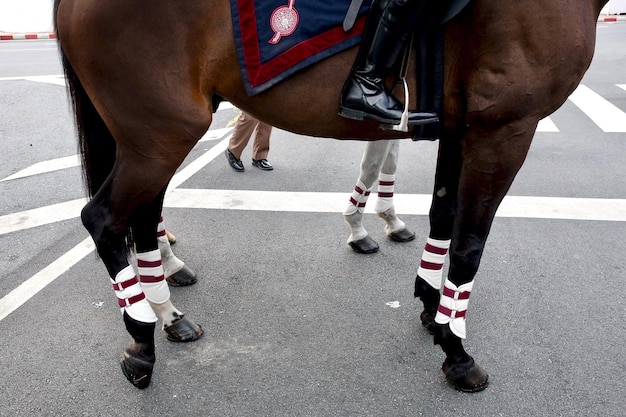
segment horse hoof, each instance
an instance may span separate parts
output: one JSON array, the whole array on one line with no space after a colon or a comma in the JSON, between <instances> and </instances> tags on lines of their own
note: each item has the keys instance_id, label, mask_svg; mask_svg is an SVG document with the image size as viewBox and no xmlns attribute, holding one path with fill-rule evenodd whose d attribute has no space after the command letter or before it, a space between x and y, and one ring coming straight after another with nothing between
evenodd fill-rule
<instances>
[{"instance_id":1,"label":"horse hoof","mask_svg":"<svg viewBox=\"0 0 626 417\"><path fill-rule=\"evenodd\" d=\"M197 282L197 280L195 272L185 265L184 265L182 269L167 277L166 278L167 283L171 286L177 287L193 285Z\"/></svg>"},{"instance_id":2,"label":"horse hoof","mask_svg":"<svg viewBox=\"0 0 626 417\"><path fill-rule=\"evenodd\" d=\"M424 327L428 330L430 334L434 334L436 329L436 324L434 320L435 316L435 314L426 310L424 310L420 315L421 322L423 326Z\"/></svg>"},{"instance_id":3,"label":"horse hoof","mask_svg":"<svg viewBox=\"0 0 626 417\"><path fill-rule=\"evenodd\" d=\"M447 381L457 390L465 392L478 392L484 390L489 384L487 373L472 359L470 363L450 363L447 358L442 365L442 370L446 376Z\"/></svg>"},{"instance_id":4,"label":"horse hoof","mask_svg":"<svg viewBox=\"0 0 626 417\"><path fill-rule=\"evenodd\" d=\"M152 361L141 359L133 355L129 348L124 353L123 358L120 363L122 371L129 382L139 389L144 389L148 387L150 383L154 364L154 358Z\"/></svg>"},{"instance_id":5,"label":"horse hoof","mask_svg":"<svg viewBox=\"0 0 626 417\"><path fill-rule=\"evenodd\" d=\"M361 239L355 241L349 242L350 247L357 253L366 254L370 254L375 253L379 250L379 246L376 241L374 241L369 235Z\"/></svg>"},{"instance_id":6,"label":"horse hoof","mask_svg":"<svg viewBox=\"0 0 626 417\"><path fill-rule=\"evenodd\" d=\"M168 326L164 326L163 329L166 333L167 340L174 342L191 342L199 339L204 333L201 327L188 319L184 315Z\"/></svg>"},{"instance_id":7,"label":"horse hoof","mask_svg":"<svg viewBox=\"0 0 626 417\"><path fill-rule=\"evenodd\" d=\"M399 242L407 242L411 241L415 239L415 233L406 228L401 230L400 230L389 233L388 236L392 241Z\"/></svg>"}]
</instances>

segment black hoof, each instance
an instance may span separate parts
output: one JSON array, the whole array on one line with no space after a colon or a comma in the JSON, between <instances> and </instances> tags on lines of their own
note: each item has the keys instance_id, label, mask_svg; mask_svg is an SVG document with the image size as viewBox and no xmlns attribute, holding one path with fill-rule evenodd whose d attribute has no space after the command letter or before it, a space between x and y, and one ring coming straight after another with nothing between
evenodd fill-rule
<instances>
[{"instance_id":1,"label":"black hoof","mask_svg":"<svg viewBox=\"0 0 626 417\"><path fill-rule=\"evenodd\" d=\"M421 322L424 328L425 327L429 332L429 333L434 335L436 330L436 324L434 320L436 311L434 312L430 312L426 310L424 310L420 315Z\"/></svg>"},{"instance_id":2,"label":"black hoof","mask_svg":"<svg viewBox=\"0 0 626 417\"><path fill-rule=\"evenodd\" d=\"M171 275L166 278L167 283L171 286L178 287L183 286L187 286L195 284L197 280L195 272L189 268L185 264L182 269Z\"/></svg>"},{"instance_id":3,"label":"black hoof","mask_svg":"<svg viewBox=\"0 0 626 417\"><path fill-rule=\"evenodd\" d=\"M415 233L406 228L401 230L390 233L388 236L390 239L396 242L406 242L413 241L415 238Z\"/></svg>"},{"instance_id":4,"label":"black hoof","mask_svg":"<svg viewBox=\"0 0 626 417\"><path fill-rule=\"evenodd\" d=\"M183 316L168 326L164 326L163 329L167 336L167 340L174 342L191 342L199 339L204 333L201 327L185 317Z\"/></svg>"},{"instance_id":5,"label":"black hoof","mask_svg":"<svg viewBox=\"0 0 626 417\"><path fill-rule=\"evenodd\" d=\"M144 389L148 387L150 383L155 359L147 360L141 359L133 354L132 347L126 350L120 364L122 371L129 382L139 389Z\"/></svg>"},{"instance_id":6,"label":"black hoof","mask_svg":"<svg viewBox=\"0 0 626 417\"><path fill-rule=\"evenodd\" d=\"M370 254L375 253L379 250L379 246L376 241L374 241L369 235L359 240L349 242L350 247L356 252L363 254Z\"/></svg>"},{"instance_id":7,"label":"black hoof","mask_svg":"<svg viewBox=\"0 0 626 417\"><path fill-rule=\"evenodd\" d=\"M478 392L484 390L489 384L487 373L478 365L477 365L472 358L470 362L464 363L451 363L447 358L442 365L442 369L448 382L457 390L465 392Z\"/></svg>"}]
</instances>

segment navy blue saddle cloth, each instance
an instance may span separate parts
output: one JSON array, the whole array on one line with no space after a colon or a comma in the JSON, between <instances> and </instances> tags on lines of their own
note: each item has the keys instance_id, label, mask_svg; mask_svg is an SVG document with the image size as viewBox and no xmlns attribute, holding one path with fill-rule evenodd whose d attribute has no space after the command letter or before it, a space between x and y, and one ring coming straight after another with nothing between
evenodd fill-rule
<instances>
[{"instance_id":1,"label":"navy blue saddle cloth","mask_svg":"<svg viewBox=\"0 0 626 417\"><path fill-rule=\"evenodd\" d=\"M325 58L342 51L359 43L371 1L364 0L354 26L347 33L343 29L342 24L350 4L348 0L230 0L236 46L244 83L248 94L252 96L262 92L296 72Z\"/></svg>"}]
</instances>

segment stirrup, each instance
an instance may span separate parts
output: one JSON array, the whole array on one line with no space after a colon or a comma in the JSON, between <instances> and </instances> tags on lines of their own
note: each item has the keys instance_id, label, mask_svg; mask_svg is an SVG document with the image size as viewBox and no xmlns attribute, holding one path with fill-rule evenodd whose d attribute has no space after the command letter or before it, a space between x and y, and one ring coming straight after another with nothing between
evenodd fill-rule
<instances>
[{"instance_id":1,"label":"stirrup","mask_svg":"<svg viewBox=\"0 0 626 417\"><path fill-rule=\"evenodd\" d=\"M409 95L407 83L405 77L401 77L404 93L404 109L399 124L381 124L380 128L384 130L398 131L403 132L408 132L409 99Z\"/></svg>"}]
</instances>

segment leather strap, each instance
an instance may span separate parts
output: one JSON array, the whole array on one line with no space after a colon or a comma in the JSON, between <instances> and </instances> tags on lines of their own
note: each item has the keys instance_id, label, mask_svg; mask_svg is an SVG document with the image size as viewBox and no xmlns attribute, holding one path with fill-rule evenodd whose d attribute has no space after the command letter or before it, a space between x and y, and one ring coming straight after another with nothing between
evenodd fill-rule
<instances>
[{"instance_id":1,"label":"leather strap","mask_svg":"<svg viewBox=\"0 0 626 417\"><path fill-rule=\"evenodd\" d=\"M346 33L353 27L357 17L358 13L363 2L363 0L352 0L349 7L343 22L343 29Z\"/></svg>"}]
</instances>

